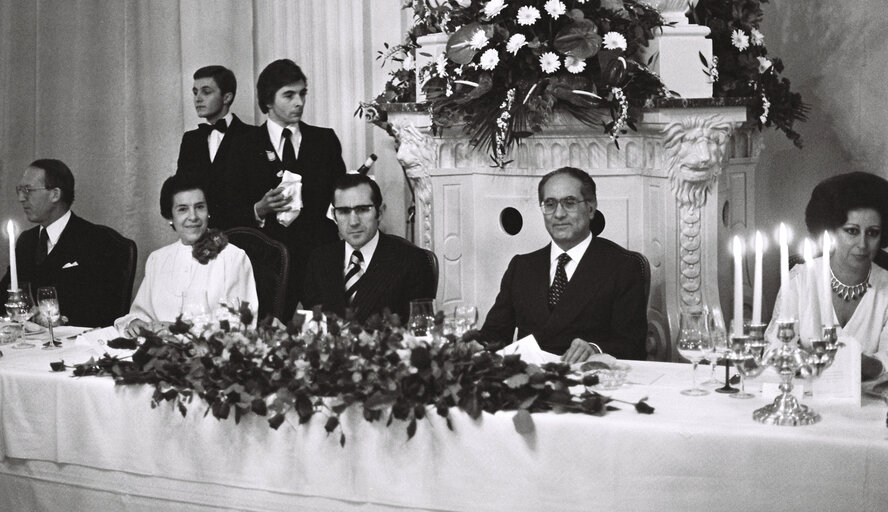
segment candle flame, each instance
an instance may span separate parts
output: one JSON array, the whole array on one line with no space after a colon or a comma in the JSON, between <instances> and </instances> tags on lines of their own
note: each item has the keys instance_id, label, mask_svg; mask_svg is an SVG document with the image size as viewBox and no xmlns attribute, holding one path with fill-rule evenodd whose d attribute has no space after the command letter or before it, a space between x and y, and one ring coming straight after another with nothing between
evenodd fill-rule
<instances>
[{"instance_id":1,"label":"candle flame","mask_svg":"<svg viewBox=\"0 0 888 512\"><path fill-rule=\"evenodd\" d=\"M15 236L15 225L11 219L9 219L7 225L6 230L8 236L10 240L14 240Z\"/></svg>"}]
</instances>

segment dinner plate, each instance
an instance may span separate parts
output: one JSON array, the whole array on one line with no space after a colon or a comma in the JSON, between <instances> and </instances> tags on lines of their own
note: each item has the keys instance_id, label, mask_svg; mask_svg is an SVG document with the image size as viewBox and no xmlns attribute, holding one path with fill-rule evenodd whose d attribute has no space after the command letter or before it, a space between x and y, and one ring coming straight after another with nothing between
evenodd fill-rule
<instances>
[{"instance_id":1,"label":"dinner plate","mask_svg":"<svg viewBox=\"0 0 888 512\"><path fill-rule=\"evenodd\" d=\"M35 335L43 333L47 331L47 329L40 325L29 321L25 323L24 331L25 329L25 335Z\"/></svg>"}]
</instances>

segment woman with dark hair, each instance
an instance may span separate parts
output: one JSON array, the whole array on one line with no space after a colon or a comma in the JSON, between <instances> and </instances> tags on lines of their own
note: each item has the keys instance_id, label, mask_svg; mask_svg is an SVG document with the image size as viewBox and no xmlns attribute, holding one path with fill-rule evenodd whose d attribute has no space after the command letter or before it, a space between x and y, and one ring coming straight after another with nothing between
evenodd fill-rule
<instances>
[{"instance_id":1,"label":"woman with dark hair","mask_svg":"<svg viewBox=\"0 0 888 512\"><path fill-rule=\"evenodd\" d=\"M862 379L878 378L888 366L888 272L872 263L880 249L888 245L888 236L883 236L883 223L888 217L888 181L878 176L862 172L854 172L831 177L816 185L806 208L806 224L810 235L819 238L825 232L829 232L833 249L830 256L832 299L829 310L831 324L839 326L839 337L852 337L860 344L862 352ZM776 308L766 334L769 339L776 340L776 319L782 317L798 318L800 338L804 344L820 335L821 319L820 295L822 258L816 258L812 264L798 265L791 270L788 290L780 290L777 301L779 307L783 294L790 294L785 305L791 310L787 315Z\"/></svg>"},{"instance_id":2,"label":"woman with dark hair","mask_svg":"<svg viewBox=\"0 0 888 512\"><path fill-rule=\"evenodd\" d=\"M206 293L207 306L217 304L222 300L236 299L249 304L255 315L258 301L252 266L245 252L229 244L225 235L217 230L208 230L209 215L206 198L198 176L184 174L168 178L162 185L160 203L161 214L180 239L149 254L146 264L145 275L129 313L114 322L120 332L130 336L138 335L141 328L156 329L174 321L181 312L186 292Z\"/></svg>"}]
</instances>

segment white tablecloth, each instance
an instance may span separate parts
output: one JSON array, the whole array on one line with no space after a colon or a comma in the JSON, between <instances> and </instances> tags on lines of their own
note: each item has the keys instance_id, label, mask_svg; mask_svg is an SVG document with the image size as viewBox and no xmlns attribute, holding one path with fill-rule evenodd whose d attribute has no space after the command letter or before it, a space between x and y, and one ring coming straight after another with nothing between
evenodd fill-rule
<instances>
[{"instance_id":1,"label":"white tablecloth","mask_svg":"<svg viewBox=\"0 0 888 512\"><path fill-rule=\"evenodd\" d=\"M807 427L779 427L758 424L751 419L752 411L766 403L765 399L735 400L715 393L694 399L678 393L690 380L690 365L633 362L629 379L654 383L630 385L616 394L632 397L647 395L656 412L652 415L639 415L627 404L601 418L574 414L533 414L537 432L525 438L514 431L511 412L484 415L477 422L457 410L451 412L455 432L451 432L433 410L408 442L404 422L367 424L356 410L342 417L347 444L340 448L338 433L326 435L322 414L300 427L295 415L276 431L269 428L265 419L251 415L236 425L232 417L223 422L204 415L205 405L196 400L185 418L165 403L153 411L150 406L151 387L114 385L112 379L49 372L49 362L61 358L70 364L85 361L96 349L68 346L59 351L13 350L4 345L0 369L0 510L213 510L385 510L391 508L480 511L509 510L683 510L833 510L884 511L888 502L888 430L885 426L885 404L866 398L861 409L818 406L824 421Z\"/></svg>"}]
</instances>

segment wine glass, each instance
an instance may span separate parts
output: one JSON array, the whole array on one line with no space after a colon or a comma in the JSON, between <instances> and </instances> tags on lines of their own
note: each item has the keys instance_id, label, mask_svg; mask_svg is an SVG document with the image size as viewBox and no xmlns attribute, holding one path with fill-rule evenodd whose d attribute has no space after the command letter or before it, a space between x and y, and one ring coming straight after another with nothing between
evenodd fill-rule
<instances>
[{"instance_id":1,"label":"wine glass","mask_svg":"<svg viewBox=\"0 0 888 512\"><path fill-rule=\"evenodd\" d=\"M25 323L33 314L32 309L34 305L29 282L20 282L20 290L14 292L17 296L14 301L11 293L9 301L6 305L8 314L21 325L20 341L11 347L15 349L23 349L36 347L35 345L25 341Z\"/></svg>"},{"instance_id":2,"label":"wine glass","mask_svg":"<svg viewBox=\"0 0 888 512\"><path fill-rule=\"evenodd\" d=\"M696 380L696 369L698 364L709 350L712 342L709 335L707 321L707 311L701 306L692 306L682 310L680 314L680 330L676 344L679 355L692 362L692 388L683 390L680 393L687 396L702 396L710 393L698 387Z\"/></svg>"},{"instance_id":3,"label":"wine glass","mask_svg":"<svg viewBox=\"0 0 888 512\"><path fill-rule=\"evenodd\" d=\"M53 327L54 322L58 321L60 317L60 308L56 288L51 287L39 287L37 293L37 298L38 306L41 316L48 322L49 336L49 342L42 348L45 350L60 349L60 342L57 346L54 336Z\"/></svg>"},{"instance_id":4,"label":"wine glass","mask_svg":"<svg viewBox=\"0 0 888 512\"><path fill-rule=\"evenodd\" d=\"M434 299L419 299L410 301L409 310L409 314L408 329L413 335L418 337L430 335L434 326L435 304Z\"/></svg>"},{"instance_id":5,"label":"wine glass","mask_svg":"<svg viewBox=\"0 0 888 512\"><path fill-rule=\"evenodd\" d=\"M745 336L735 336L732 343L732 349L730 353L730 358L734 365L740 378L740 391L730 395L731 398L740 399L752 399L754 395L745 391L745 379L747 375L751 375L758 365L754 352L750 344L750 337Z\"/></svg>"},{"instance_id":6,"label":"wine glass","mask_svg":"<svg viewBox=\"0 0 888 512\"><path fill-rule=\"evenodd\" d=\"M457 319L457 334L461 336L470 330L474 328L478 320L478 311L476 306L460 305L455 310L455 315Z\"/></svg>"},{"instance_id":7,"label":"wine glass","mask_svg":"<svg viewBox=\"0 0 888 512\"><path fill-rule=\"evenodd\" d=\"M211 313L207 297L207 291L203 289L189 289L184 292L182 306L180 313L183 321L191 322L196 329L201 330L211 322Z\"/></svg>"},{"instance_id":8,"label":"wine glass","mask_svg":"<svg viewBox=\"0 0 888 512\"><path fill-rule=\"evenodd\" d=\"M700 385L713 385L718 386L723 383L715 376L719 358L725 355L728 349L728 344L725 324L722 312L720 306L714 306L709 310L708 323L709 333L712 343L707 347L706 358L709 360L711 369L710 378Z\"/></svg>"}]
</instances>

